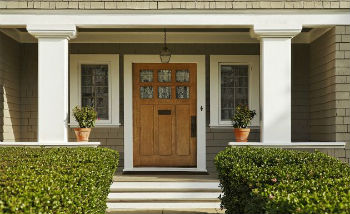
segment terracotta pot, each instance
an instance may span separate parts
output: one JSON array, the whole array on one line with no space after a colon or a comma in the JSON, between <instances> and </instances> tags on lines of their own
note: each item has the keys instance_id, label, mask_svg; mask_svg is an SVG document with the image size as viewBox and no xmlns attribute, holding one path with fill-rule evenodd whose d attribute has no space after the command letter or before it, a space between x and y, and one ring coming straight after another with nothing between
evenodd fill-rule
<instances>
[{"instance_id":1,"label":"terracotta pot","mask_svg":"<svg viewBox=\"0 0 350 214\"><path fill-rule=\"evenodd\" d=\"M250 129L248 128L234 128L234 131L236 142L246 142L248 141L248 137L250 132Z\"/></svg>"},{"instance_id":2,"label":"terracotta pot","mask_svg":"<svg viewBox=\"0 0 350 214\"><path fill-rule=\"evenodd\" d=\"M90 133L91 132L91 128L74 128L75 134L76 134L77 142L88 142Z\"/></svg>"}]
</instances>

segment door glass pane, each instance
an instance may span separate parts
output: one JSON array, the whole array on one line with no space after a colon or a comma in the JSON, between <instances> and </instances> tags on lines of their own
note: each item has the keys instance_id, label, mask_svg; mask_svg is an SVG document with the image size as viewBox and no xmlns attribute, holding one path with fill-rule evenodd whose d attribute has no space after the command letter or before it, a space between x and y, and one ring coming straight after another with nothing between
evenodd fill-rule
<instances>
[{"instance_id":1,"label":"door glass pane","mask_svg":"<svg viewBox=\"0 0 350 214\"><path fill-rule=\"evenodd\" d=\"M140 82L153 82L153 71L151 70L140 70Z\"/></svg>"},{"instance_id":2,"label":"door glass pane","mask_svg":"<svg viewBox=\"0 0 350 214\"><path fill-rule=\"evenodd\" d=\"M140 89L140 97L143 99L152 99L153 97L153 87L151 86L141 86Z\"/></svg>"},{"instance_id":3,"label":"door glass pane","mask_svg":"<svg viewBox=\"0 0 350 214\"><path fill-rule=\"evenodd\" d=\"M81 105L84 107L89 106L94 107L97 112L98 119L105 120L109 119L109 104L108 95L109 91L108 76L108 64L81 64Z\"/></svg>"},{"instance_id":4,"label":"door glass pane","mask_svg":"<svg viewBox=\"0 0 350 214\"><path fill-rule=\"evenodd\" d=\"M220 65L221 79L221 120L231 120L234 115L235 106L240 105L238 104L248 105L248 75L249 65Z\"/></svg>"},{"instance_id":5,"label":"door glass pane","mask_svg":"<svg viewBox=\"0 0 350 214\"><path fill-rule=\"evenodd\" d=\"M177 86L176 89L176 98L179 99L188 99L190 96L190 88L187 86Z\"/></svg>"},{"instance_id":6,"label":"door glass pane","mask_svg":"<svg viewBox=\"0 0 350 214\"><path fill-rule=\"evenodd\" d=\"M158 98L161 99L170 99L171 97L171 87L165 86L167 87L159 86L158 89Z\"/></svg>"},{"instance_id":7,"label":"door glass pane","mask_svg":"<svg viewBox=\"0 0 350 214\"><path fill-rule=\"evenodd\" d=\"M176 82L189 82L189 71L187 70L177 70L176 73Z\"/></svg>"},{"instance_id":8,"label":"door glass pane","mask_svg":"<svg viewBox=\"0 0 350 214\"><path fill-rule=\"evenodd\" d=\"M171 82L171 70L159 70L158 73L158 82Z\"/></svg>"}]
</instances>

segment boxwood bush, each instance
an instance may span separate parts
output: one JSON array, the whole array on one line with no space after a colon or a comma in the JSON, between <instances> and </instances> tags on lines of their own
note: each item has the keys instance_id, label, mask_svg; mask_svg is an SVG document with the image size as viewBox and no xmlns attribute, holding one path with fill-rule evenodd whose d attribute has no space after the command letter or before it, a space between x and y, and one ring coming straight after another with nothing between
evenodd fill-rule
<instances>
[{"instance_id":1,"label":"boxwood bush","mask_svg":"<svg viewBox=\"0 0 350 214\"><path fill-rule=\"evenodd\" d=\"M320 152L312 153L298 151L269 148L235 147L230 147L219 153L215 158L215 163L220 181L220 185L224 194L220 196L222 208L226 208L226 213L316 213L350 213L350 166L339 161Z\"/></svg>"},{"instance_id":2,"label":"boxwood bush","mask_svg":"<svg viewBox=\"0 0 350 214\"><path fill-rule=\"evenodd\" d=\"M118 164L118 152L105 148L39 148L17 147L0 147L0 213L14 213L18 214L25 213L47 214L52 213L67 213L71 214L76 213L105 213L106 207L106 202L113 176Z\"/></svg>"}]
</instances>

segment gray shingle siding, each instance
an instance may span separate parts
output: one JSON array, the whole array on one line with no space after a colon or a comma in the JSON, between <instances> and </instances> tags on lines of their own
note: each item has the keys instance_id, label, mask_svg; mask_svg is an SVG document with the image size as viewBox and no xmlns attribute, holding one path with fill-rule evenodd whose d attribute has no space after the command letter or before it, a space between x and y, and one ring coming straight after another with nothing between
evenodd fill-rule
<instances>
[{"instance_id":1,"label":"gray shingle siding","mask_svg":"<svg viewBox=\"0 0 350 214\"><path fill-rule=\"evenodd\" d=\"M210 10L214 9L227 10L258 9L333 9L337 9L341 8L346 9L350 8L350 0L306 0L302 1L276 0L265 1L247 0L168 0L94 0L18 0L0 0L0 9L21 9L56 10L177 10L192 9L201 10L205 9Z\"/></svg>"}]
</instances>

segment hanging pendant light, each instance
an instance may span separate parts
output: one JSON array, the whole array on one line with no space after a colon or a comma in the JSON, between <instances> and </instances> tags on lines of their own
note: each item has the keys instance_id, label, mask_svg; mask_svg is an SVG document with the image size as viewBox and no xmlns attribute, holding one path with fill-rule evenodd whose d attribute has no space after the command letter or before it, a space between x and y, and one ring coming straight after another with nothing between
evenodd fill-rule
<instances>
[{"instance_id":1,"label":"hanging pendant light","mask_svg":"<svg viewBox=\"0 0 350 214\"><path fill-rule=\"evenodd\" d=\"M164 46L161 51L160 54L160 59L162 63L169 63L171 57L171 53L169 49L167 48L166 43L166 38L167 40L166 33L166 29L164 29Z\"/></svg>"}]
</instances>

